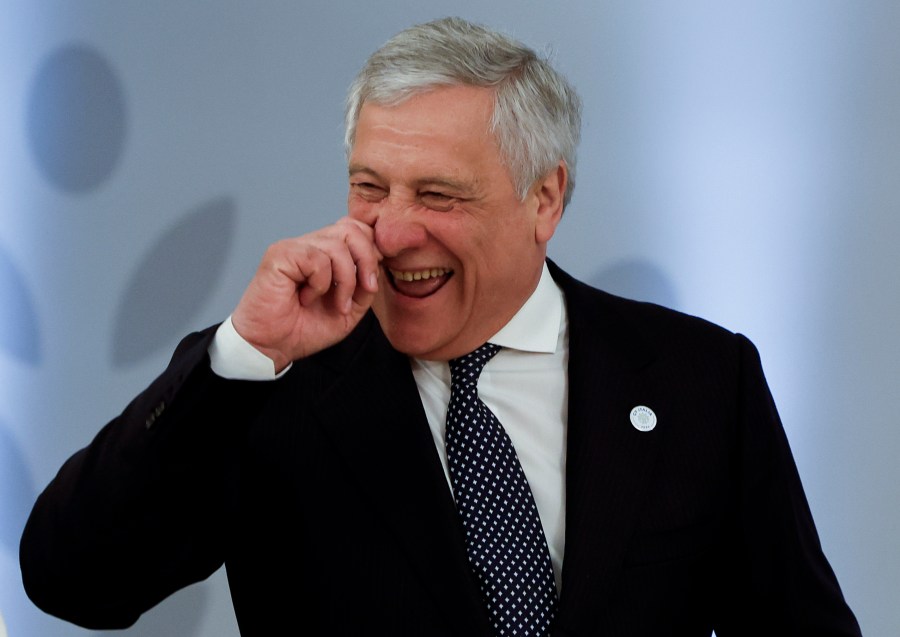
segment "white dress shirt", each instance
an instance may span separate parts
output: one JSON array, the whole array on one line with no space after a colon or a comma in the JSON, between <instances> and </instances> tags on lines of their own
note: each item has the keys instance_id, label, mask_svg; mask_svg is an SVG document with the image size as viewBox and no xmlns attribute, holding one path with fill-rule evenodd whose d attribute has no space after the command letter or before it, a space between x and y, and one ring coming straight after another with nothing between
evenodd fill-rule
<instances>
[{"instance_id":1,"label":"white dress shirt","mask_svg":"<svg viewBox=\"0 0 900 637\"><path fill-rule=\"evenodd\" d=\"M497 417L510 437L533 493L549 548L558 590L561 582L561 569L564 550L566 433L567 409L567 321L562 293L544 266L541 278L533 294L507 324L487 341L503 347L486 365L478 381L478 395ZM412 369L449 486L450 480L444 436L450 392L450 370L447 362L412 359Z\"/></svg>"},{"instance_id":2,"label":"white dress shirt","mask_svg":"<svg viewBox=\"0 0 900 637\"><path fill-rule=\"evenodd\" d=\"M532 295L514 316L489 342L504 347L485 367L478 382L478 395L493 412L508 433L533 493L549 547L557 588L560 589L565 527L565 466L566 456L568 324L562 292L553 281L545 264L538 285ZM209 349L212 370L221 377L244 380L268 380L277 378L274 372L274 363L236 333L229 317L220 327ZM449 487L450 481L444 437L447 407L450 396L450 373L448 362L411 359L412 370Z\"/></svg>"}]
</instances>

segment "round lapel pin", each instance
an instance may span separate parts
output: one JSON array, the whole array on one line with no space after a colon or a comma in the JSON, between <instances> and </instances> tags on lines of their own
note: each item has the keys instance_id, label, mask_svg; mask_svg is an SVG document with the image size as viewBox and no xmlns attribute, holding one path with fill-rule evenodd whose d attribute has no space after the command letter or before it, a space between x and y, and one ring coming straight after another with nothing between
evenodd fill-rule
<instances>
[{"instance_id":1,"label":"round lapel pin","mask_svg":"<svg viewBox=\"0 0 900 637\"><path fill-rule=\"evenodd\" d=\"M633 408L630 413L630 420L635 429L642 432L647 432L653 430L657 423L657 417L653 410L643 405L640 405Z\"/></svg>"}]
</instances>

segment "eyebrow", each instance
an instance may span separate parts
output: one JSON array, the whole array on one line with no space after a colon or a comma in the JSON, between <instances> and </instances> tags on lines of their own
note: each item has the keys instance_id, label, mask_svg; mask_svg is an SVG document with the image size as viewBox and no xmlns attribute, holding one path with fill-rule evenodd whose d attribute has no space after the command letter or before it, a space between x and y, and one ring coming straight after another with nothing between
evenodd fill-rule
<instances>
[{"instance_id":1,"label":"eyebrow","mask_svg":"<svg viewBox=\"0 0 900 637\"><path fill-rule=\"evenodd\" d=\"M449 179L442 177L426 177L416 180L416 186L427 185L440 186L448 188L452 190L463 192L474 192L476 188L474 183ZM384 181L383 177L376 171L363 165L351 164L348 168L348 173L350 177L361 173L373 177L374 179Z\"/></svg>"},{"instance_id":2,"label":"eyebrow","mask_svg":"<svg viewBox=\"0 0 900 637\"><path fill-rule=\"evenodd\" d=\"M348 174L351 176L355 174L362 173L368 174L378 179L381 179L381 176L375 171L367 167L361 165L351 164L348 168Z\"/></svg>"}]
</instances>

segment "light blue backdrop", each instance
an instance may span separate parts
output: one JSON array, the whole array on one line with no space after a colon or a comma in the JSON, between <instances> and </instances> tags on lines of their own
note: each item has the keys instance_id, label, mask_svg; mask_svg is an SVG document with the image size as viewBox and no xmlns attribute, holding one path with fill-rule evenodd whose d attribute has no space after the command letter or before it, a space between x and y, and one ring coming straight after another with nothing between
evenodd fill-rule
<instances>
[{"instance_id":1,"label":"light blue backdrop","mask_svg":"<svg viewBox=\"0 0 900 637\"><path fill-rule=\"evenodd\" d=\"M19 581L16 546L30 504L61 464L160 371L181 334L220 320L231 310L269 242L317 228L344 214L345 171L340 143L343 90L365 57L400 27L452 13L504 29L538 48L548 47L585 98L585 123L576 193L550 254L570 272L611 291L672 306L750 335L761 351L827 552L866 635L900 635L900 550L896 539L900 518L900 389L900 251L896 246L900 230L900 6L892 0L714 2L586 1L421 1L128 3L1 0L0 10L0 135L0 611L11 637L92 634L43 615L26 600ZM126 634L219 637L237 634L222 574L166 600Z\"/></svg>"}]
</instances>

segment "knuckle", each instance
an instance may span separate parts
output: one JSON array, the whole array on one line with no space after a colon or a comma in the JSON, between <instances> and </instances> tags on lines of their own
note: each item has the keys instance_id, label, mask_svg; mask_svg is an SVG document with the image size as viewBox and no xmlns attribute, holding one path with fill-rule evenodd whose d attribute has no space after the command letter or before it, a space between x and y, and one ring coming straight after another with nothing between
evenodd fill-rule
<instances>
[{"instance_id":1,"label":"knuckle","mask_svg":"<svg viewBox=\"0 0 900 637\"><path fill-rule=\"evenodd\" d=\"M277 258L281 254L285 251L285 246L286 240L282 240L269 244L267 247L264 254L264 258L271 259Z\"/></svg>"}]
</instances>

